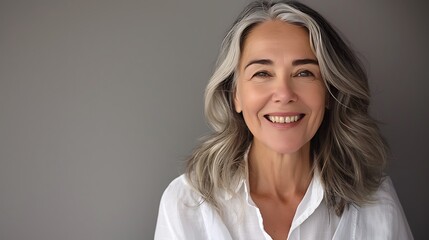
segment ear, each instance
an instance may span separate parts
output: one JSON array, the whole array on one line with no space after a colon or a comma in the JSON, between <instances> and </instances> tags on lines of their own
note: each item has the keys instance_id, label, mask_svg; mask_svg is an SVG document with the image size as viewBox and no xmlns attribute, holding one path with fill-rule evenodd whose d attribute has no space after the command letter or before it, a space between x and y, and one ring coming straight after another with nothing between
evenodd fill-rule
<instances>
[{"instance_id":1,"label":"ear","mask_svg":"<svg viewBox=\"0 0 429 240\"><path fill-rule=\"evenodd\" d=\"M241 113L242 111L242 107L239 94L238 93L237 88L235 88L234 93L234 106L237 113Z\"/></svg>"}]
</instances>

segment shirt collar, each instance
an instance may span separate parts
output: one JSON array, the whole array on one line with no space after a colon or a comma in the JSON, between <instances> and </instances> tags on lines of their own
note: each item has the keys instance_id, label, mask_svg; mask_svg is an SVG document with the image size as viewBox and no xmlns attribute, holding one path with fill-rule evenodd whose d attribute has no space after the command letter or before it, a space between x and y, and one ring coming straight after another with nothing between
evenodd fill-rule
<instances>
[{"instance_id":1,"label":"shirt collar","mask_svg":"<svg viewBox=\"0 0 429 240\"><path fill-rule=\"evenodd\" d=\"M297 208L292 224L290 231L291 232L298 226L308 218L317 208L321 203L323 199L324 195L324 189L320 177L319 173L317 169L315 169L313 175L312 181L311 181L303 198Z\"/></svg>"}]
</instances>

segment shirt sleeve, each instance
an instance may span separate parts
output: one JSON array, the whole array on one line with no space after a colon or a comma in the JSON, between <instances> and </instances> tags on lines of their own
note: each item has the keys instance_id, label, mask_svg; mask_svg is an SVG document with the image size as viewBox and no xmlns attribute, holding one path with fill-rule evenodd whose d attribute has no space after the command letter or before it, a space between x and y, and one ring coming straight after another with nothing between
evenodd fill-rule
<instances>
[{"instance_id":1,"label":"shirt sleeve","mask_svg":"<svg viewBox=\"0 0 429 240\"><path fill-rule=\"evenodd\" d=\"M357 234L358 238L356 239L368 239L391 240L414 240L406 218L392 183L389 177L386 177L375 195L375 203L364 206L360 209L358 225L359 230Z\"/></svg>"},{"instance_id":2,"label":"shirt sleeve","mask_svg":"<svg viewBox=\"0 0 429 240\"><path fill-rule=\"evenodd\" d=\"M193 193L190 187L186 183L183 175L173 180L163 193L160 203L154 239L159 240L200 239L205 239L205 234L203 221L201 215L201 211L198 203L195 199L195 193Z\"/></svg>"}]
</instances>

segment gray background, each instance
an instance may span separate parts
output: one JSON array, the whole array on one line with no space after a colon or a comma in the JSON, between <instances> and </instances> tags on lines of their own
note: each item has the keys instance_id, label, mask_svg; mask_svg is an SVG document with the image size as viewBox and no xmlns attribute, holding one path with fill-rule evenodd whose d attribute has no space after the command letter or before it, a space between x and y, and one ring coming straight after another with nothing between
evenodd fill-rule
<instances>
[{"instance_id":1,"label":"gray background","mask_svg":"<svg viewBox=\"0 0 429 240\"><path fill-rule=\"evenodd\" d=\"M0 0L0 240L87 240L92 239L115 240L152 239L154 231L159 200L164 189L170 181L182 172L184 160L201 136L209 131L203 119L203 89L212 71L221 40L235 17L247 1L209 0L126 1L100 0L42 0L36 1ZM336 0L329 1L305 0L308 4L322 13L345 35L364 60L371 80L373 103L372 114L383 123L382 129L392 149L389 171L416 239L425 239L428 211L428 158L426 154L429 132L428 92L429 88L428 47L428 4L423 1L379 0L352 1Z\"/></svg>"}]
</instances>

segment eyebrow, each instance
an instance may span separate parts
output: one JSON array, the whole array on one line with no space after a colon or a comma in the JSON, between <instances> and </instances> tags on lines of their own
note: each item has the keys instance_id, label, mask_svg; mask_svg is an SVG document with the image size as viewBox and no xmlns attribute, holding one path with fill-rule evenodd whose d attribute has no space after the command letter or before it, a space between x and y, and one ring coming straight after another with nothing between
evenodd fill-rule
<instances>
[{"instance_id":1,"label":"eyebrow","mask_svg":"<svg viewBox=\"0 0 429 240\"><path fill-rule=\"evenodd\" d=\"M293 61L292 62L292 66L295 66L309 64L313 64L318 65L318 61L315 59L297 59ZM258 59L250 61L244 68L245 69L251 65L255 64L268 65L273 65L273 61L268 59Z\"/></svg>"},{"instance_id":2,"label":"eyebrow","mask_svg":"<svg viewBox=\"0 0 429 240\"><path fill-rule=\"evenodd\" d=\"M297 59L292 62L292 66L296 66L301 65L310 64L319 65L317 60L315 59Z\"/></svg>"}]
</instances>

